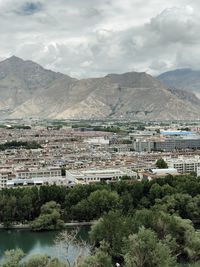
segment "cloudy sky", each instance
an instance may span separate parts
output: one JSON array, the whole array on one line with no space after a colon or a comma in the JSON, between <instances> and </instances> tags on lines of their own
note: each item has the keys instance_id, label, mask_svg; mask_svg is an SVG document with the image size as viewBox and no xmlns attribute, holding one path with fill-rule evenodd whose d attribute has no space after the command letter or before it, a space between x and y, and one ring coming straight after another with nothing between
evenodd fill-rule
<instances>
[{"instance_id":1,"label":"cloudy sky","mask_svg":"<svg viewBox=\"0 0 200 267\"><path fill-rule=\"evenodd\" d=\"M0 0L0 61L12 55L18 56L24 59L30 59L39 63L44 67L65 73L78 78L83 77L100 76L110 73L121 73L129 71L145 71L155 75L164 71L176 68L189 67L200 70L200 0L194 0L70 0L38 0L34 1L18 0Z\"/></svg>"}]
</instances>

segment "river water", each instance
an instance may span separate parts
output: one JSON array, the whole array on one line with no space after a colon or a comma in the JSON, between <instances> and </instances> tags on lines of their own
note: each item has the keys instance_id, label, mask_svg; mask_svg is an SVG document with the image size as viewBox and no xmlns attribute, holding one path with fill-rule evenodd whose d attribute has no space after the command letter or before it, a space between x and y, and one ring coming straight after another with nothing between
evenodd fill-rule
<instances>
[{"instance_id":1,"label":"river water","mask_svg":"<svg viewBox=\"0 0 200 267\"><path fill-rule=\"evenodd\" d=\"M28 230L0 230L0 261L2 261L4 252L7 250L21 248L27 256L35 254L45 254L52 257L57 257L61 259L64 252L60 251L60 248L58 249L54 242L58 232L54 231L42 232L32 232ZM69 258L71 262L72 262L77 254L77 248L70 244L69 251ZM88 238L88 232L89 228L85 227L81 229L80 235L82 239L87 240ZM86 254L88 253L88 249L85 247Z\"/></svg>"}]
</instances>

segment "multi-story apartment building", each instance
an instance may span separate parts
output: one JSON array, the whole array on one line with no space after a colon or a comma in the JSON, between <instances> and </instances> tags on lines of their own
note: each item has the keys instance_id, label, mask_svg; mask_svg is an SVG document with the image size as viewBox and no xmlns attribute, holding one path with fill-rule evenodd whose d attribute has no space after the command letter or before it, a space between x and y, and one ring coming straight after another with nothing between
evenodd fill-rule
<instances>
[{"instance_id":1,"label":"multi-story apartment building","mask_svg":"<svg viewBox=\"0 0 200 267\"><path fill-rule=\"evenodd\" d=\"M144 151L148 152L153 151L170 151L186 149L200 149L200 138L167 138L165 139L161 138L157 138L157 140L137 140L133 142L133 146L134 150L140 152Z\"/></svg>"},{"instance_id":2,"label":"multi-story apartment building","mask_svg":"<svg viewBox=\"0 0 200 267\"><path fill-rule=\"evenodd\" d=\"M153 150L158 151L169 151L183 149L199 149L200 147L200 138L191 138L187 139L181 138L173 138L171 139L166 139L161 141L157 141L153 142Z\"/></svg>"},{"instance_id":3,"label":"multi-story apartment building","mask_svg":"<svg viewBox=\"0 0 200 267\"><path fill-rule=\"evenodd\" d=\"M169 158L165 158L166 163L167 161L168 167L178 169L176 170L180 173L188 173L197 172L200 167L200 157L198 156L194 156L196 157L187 157Z\"/></svg>"},{"instance_id":4,"label":"multi-story apartment building","mask_svg":"<svg viewBox=\"0 0 200 267\"><path fill-rule=\"evenodd\" d=\"M12 175L11 171L7 170L1 170L0 173L0 189L6 188L7 187L7 183L9 179L10 179Z\"/></svg>"},{"instance_id":5,"label":"multi-story apartment building","mask_svg":"<svg viewBox=\"0 0 200 267\"><path fill-rule=\"evenodd\" d=\"M9 176L0 174L0 189L5 188L6 188L8 179L8 177Z\"/></svg>"},{"instance_id":6,"label":"multi-story apartment building","mask_svg":"<svg viewBox=\"0 0 200 267\"><path fill-rule=\"evenodd\" d=\"M139 140L135 141L133 143L133 149L138 152L143 152L141 151L147 152L151 152L153 150L154 146L152 141L148 141L144 140L145 141Z\"/></svg>"}]
</instances>

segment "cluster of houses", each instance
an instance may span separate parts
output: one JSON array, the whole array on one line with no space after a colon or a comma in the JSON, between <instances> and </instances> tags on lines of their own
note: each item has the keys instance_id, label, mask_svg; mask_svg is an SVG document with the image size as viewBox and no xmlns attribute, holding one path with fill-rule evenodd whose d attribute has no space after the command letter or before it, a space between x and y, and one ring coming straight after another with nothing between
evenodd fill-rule
<instances>
[{"instance_id":1,"label":"cluster of houses","mask_svg":"<svg viewBox=\"0 0 200 267\"><path fill-rule=\"evenodd\" d=\"M104 181L113 182L128 177L132 179L152 179L156 177L167 175L176 175L184 173L196 173L200 176L200 137L196 131L188 131L172 130L155 132L155 130L135 131L115 134L116 133L78 129L74 129L65 127L60 129L38 125L25 129L13 129L12 127L0 128L0 144L4 144L15 140L25 142L34 141L41 146L39 149L11 148L4 150L0 150L0 189L7 187L42 185L48 185L55 184L69 186L79 183L91 183ZM169 167L165 170L159 170L155 168L155 163L159 158L163 158Z\"/></svg>"}]
</instances>

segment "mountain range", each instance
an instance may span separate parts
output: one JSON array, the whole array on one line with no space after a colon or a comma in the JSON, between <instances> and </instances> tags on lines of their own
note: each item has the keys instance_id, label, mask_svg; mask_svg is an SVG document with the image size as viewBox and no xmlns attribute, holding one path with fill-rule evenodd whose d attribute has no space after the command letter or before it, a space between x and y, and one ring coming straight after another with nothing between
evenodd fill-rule
<instances>
[{"instance_id":1,"label":"mountain range","mask_svg":"<svg viewBox=\"0 0 200 267\"><path fill-rule=\"evenodd\" d=\"M149 120L198 119L200 112L200 100L192 91L199 90L196 84L197 89L188 91L182 86L178 86L174 83L167 83L167 74L163 74L156 78L146 73L132 72L121 74L109 74L105 77L84 79L78 80L67 75L47 70L32 61L26 61L14 56L0 62L0 116L3 118L25 118L30 117L60 119L126 119ZM189 88L193 88L192 83L185 87ZM185 89L184 91L179 89Z\"/></svg>"},{"instance_id":2,"label":"mountain range","mask_svg":"<svg viewBox=\"0 0 200 267\"><path fill-rule=\"evenodd\" d=\"M172 88L178 88L182 90L188 91L196 93L200 93L200 71L196 70L194 70L187 68L189 69L178 69L171 71L166 72L161 74L157 77L157 79L166 85Z\"/></svg>"}]
</instances>

